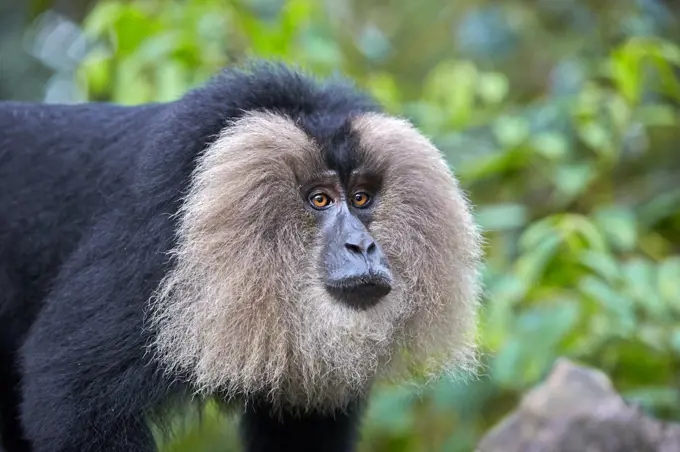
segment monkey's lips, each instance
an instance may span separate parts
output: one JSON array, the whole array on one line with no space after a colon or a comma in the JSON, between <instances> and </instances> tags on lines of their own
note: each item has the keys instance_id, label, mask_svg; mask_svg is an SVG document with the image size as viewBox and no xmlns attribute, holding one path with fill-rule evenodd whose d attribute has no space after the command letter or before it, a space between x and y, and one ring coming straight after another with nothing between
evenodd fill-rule
<instances>
[{"instance_id":1,"label":"monkey's lips","mask_svg":"<svg viewBox=\"0 0 680 452\"><path fill-rule=\"evenodd\" d=\"M374 306L382 299L392 291L392 282L390 276L380 273L370 273L372 274L333 279L327 279L325 283L326 290L336 299L351 307L363 310Z\"/></svg>"}]
</instances>

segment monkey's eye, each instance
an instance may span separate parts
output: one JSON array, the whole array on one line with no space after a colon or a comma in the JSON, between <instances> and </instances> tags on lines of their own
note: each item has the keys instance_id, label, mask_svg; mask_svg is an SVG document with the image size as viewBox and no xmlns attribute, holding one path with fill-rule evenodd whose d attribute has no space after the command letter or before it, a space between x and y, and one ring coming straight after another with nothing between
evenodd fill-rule
<instances>
[{"instance_id":1,"label":"monkey's eye","mask_svg":"<svg viewBox=\"0 0 680 452\"><path fill-rule=\"evenodd\" d=\"M363 192L356 192L352 197L352 202L353 206L359 208L363 208L367 207L370 202L371 198L370 197L367 193Z\"/></svg>"},{"instance_id":2,"label":"monkey's eye","mask_svg":"<svg viewBox=\"0 0 680 452\"><path fill-rule=\"evenodd\" d=\"M331 205L332 202L329 196L323 193L316 193L310 197L310 202L313 207L317 209L323 209Z\"/></svg>"}]
</instances>

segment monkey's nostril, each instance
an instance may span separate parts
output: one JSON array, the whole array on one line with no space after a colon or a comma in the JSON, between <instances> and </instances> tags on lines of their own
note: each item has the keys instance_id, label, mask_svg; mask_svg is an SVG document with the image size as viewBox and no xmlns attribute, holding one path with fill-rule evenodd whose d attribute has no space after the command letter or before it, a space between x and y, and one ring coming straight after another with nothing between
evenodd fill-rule
<instances>
[{"instance_id":1,"label":"monkey's nostril","mask_svg":"<svg viewBox=\"0 0 680 452\"><path fill-rule=\"evenodd\" d=\"M358 240L350 240L345 243L345 246L351 253L366 256L371 254L376 251L376 244L372 239L368 238L362 238Z\"/></svg>"},{"instance_id":2,"label":"monkey's nostril","mask_svg":"<svg viewBox=\"0 0 680 452\"><path fill-rule=\"evenodd\" d=\"M345 246L350 252L357 254L362 254L362 250L360 246L356 244L352 243L346 243Z\"/></svg>"},{"instance_id":3,"label":"monkey's nostril","mask_svg":"<svg viewBox=\"0 0 680 452\"><path fill-rule=\"evenodd\" d=\"M369 254L369 255L375 252L376 250L376 246L375 242L372 242L368 245L367 250L367 254Z\"/></svg>"}]
</instances>

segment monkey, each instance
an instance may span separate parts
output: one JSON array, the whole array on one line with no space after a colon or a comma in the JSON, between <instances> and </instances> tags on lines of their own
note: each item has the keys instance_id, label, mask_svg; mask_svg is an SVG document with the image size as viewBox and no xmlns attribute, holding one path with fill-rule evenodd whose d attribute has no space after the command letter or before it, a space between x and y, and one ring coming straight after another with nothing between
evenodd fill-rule
<instances>
[{"instance_id":1,"label":"monkey","mask_svg":"<svg viewBox=\"0 0 680 452\"><path fill-rule=\"evenodd\" d=\"M153 427L166 425L171 410L212 400L239 416L239 438L247 452L298 451L345 452L355 450L372 389L381 382L426 381L472 369L478 360L477 321L481 292L482 234L474 218L473 206L440 150L407 119L386 113L375 99L344 75L317 77L291 64L257 60L228 67L174 101L133 105L96 102L65 104L8 101L0 102L0 430L3 446L11 452L147 452L157 450Z\"/></svg>"}]
</instances>

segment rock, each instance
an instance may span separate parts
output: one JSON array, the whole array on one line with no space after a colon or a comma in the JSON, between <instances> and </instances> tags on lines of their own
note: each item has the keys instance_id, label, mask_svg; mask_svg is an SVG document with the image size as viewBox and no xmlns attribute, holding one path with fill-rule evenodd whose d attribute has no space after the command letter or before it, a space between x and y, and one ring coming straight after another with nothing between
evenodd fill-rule
<instances>
[{"instance_id":1,"label":"rock","mask_svg":"<svg viewBox=\"0 0 680 452\"><path fill-rule=\"evenodd\" d=\"M597 370L579 366L561 357L556 363L546 381L525 395L518 408L489 432L479 444L475 452L680 452L680 424L668 423L653 419L635 407L628 405L615 390L606 375Z\"/></svg>"}]
</instances>

